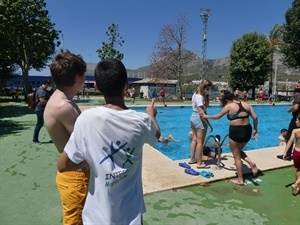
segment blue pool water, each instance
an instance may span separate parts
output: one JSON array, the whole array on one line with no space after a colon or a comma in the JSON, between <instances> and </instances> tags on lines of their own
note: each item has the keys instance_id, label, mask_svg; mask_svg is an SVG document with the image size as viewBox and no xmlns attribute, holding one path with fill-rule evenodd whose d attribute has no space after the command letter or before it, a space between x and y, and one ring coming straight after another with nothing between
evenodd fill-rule
<instances>
[{"instance_id":1,"label":"blue pool water","mask_svg":"<svg viewBox=\"0 0 300 225\"><path fill-rule=\"evenodd\" d=\"M154 147L172 160L177 160L189 158L190 145L190 141L187 135L190 130L189 118L191 114L191 106L185 106L184 108L178 107L169 107L165 109L157 107L158 114L157 116L157 120L161 128L162 136L166 137L168 134L172 134L176 140L180 140L180 142L170 142L167 144L159 143ZM259 119L258 124L259 135L257 140L250 140L244 150L252 150L262 148L278 146L277 136L278 137L282 128L287 128L291 118L291 114L286 111L291 107L287 105L283 106L255 105L253 107ZM229 122L225 116L218 120L210 120L211 125L213 126L213 132L207 132L207 135L221 135L221 142L228 133ZM217 114L222 108L218 106L211 106L208 110L208 114ZM226 138L222 147L223 153L228 153L231 151L228 147L228 138ZM135 108L135 110L145 112L145 108ZM253 125L252 118L251 119L251 125Z\"/></svg>"}]
</instances>

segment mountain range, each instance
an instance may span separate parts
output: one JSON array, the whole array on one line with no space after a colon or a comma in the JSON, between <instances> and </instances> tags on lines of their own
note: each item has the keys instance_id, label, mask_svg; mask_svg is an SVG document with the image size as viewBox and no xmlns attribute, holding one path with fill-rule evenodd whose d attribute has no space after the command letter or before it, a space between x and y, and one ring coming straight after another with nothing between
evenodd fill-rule
<instances>
[{"instance_id":1,"label":"mountain range","mask_svg":"<svg viewBox=\"0 0 300 225\"><path fill-rule=\"evenodd\" d=\"M213 81L226 81L226 75L228 72L229 60L229 56L224 58L214 59L207 59L204 64L204 73L203 71L204 76L208 78ZM276 81L298 81L300 78L300 70L296 69L290 68L282 63L281 56L280 54L274 54L273 69L273 80L275 75L275 66L277 63L277 72ZM200 59L183 66L184 82L189 82L193 80L199 80L199 75L200 65L201 59ZM143 78L147 77L147 72L150 66L146 66L133 70L128 69L128 77L138 77Z\"/></svg>"}]
</instances>

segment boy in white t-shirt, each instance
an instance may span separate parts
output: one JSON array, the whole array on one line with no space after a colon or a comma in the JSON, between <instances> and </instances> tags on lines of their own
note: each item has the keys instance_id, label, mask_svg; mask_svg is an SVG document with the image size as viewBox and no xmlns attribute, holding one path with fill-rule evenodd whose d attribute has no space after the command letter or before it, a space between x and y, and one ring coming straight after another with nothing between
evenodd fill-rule
<instances>
[{"instance_id":1,"label":"boy in white t-shirt","mask_svg":"<svg viewBox=\"0 0 300 225\"><path fill-rule=\"evenodd\" d=\"M145 211L145 206L143 197L142 176L142 153L144 142L155 146L160 136L160 129L156 119L157 112L154 106L154 99L151 105L147 107L146 113L137 112L126 107L124 100L124 94L128 88L127 74L126 69L122 62L116 59L107 59L98 63L95 69L95 76L96 86L104 96L106 105L85 110L77 119L73 132L58 162L58 171L64 171L68 170L69 160L77 164L81 163L85 160L89 164L91 173L88 194L83 211L83 224L131 224L142 224L142 215Z\"/></svg>"}]
</instances>

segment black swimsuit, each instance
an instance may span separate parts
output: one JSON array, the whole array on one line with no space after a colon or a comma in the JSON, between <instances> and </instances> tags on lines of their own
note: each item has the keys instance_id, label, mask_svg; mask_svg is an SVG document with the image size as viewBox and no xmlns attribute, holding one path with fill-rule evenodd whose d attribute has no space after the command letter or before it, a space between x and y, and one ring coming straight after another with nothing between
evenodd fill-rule
<instances>
[{"instance_id":1,"label":"black swimsuit","mask_svg":"<svg viewBox=\"0 0 300 225\"><path fill-rule=\"evenodd\" d=\"M252 131L252 126L249 124L245 125L230 125L229 130L229 138L236 142L241 143L247 142L251 139ZM248 110L246 110L242 105L240 101L239 103L237 103L239 106L239 110L235 113L231 115L227 114L227 117L230 121L238 119L248 118L250 113ZM239 116L239 114L242 112L246 112L248 114L244 116Z\"/></svg>"},{"instance_id":2,"label":"black swimsuit","mask_svg":"<svg viewBox=\"0 0 300 225\"><path fill-rule=\"evenodd\" d=\"M234 120L238 119L247 118L249 117L250 112L243 107L241 102L240 102L238 103L237 103L239 107L238 111L236 113L232 114L231 115L227 114L227 119L231 121ZM246 112L248 114L244 116L239 116L239 114L242 112Z\"/></svg>"}]
</instances>

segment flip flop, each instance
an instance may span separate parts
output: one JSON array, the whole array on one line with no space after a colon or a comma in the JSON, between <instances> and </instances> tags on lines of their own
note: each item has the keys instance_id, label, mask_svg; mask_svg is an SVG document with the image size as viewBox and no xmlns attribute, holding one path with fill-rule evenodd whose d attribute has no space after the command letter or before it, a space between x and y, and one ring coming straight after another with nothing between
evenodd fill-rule
<instances>
[{"instance_id":1,"label":"flip flop","mask_svg":"<svg viewBox=\"0 0 300 225\"><path fill-rule=\"evenodd\" d=\"M211 167L209 166L208 166L205 164L201 164L201 166L197 166L198 169L207 169Z\"/></svg>"},{"instance_id":2,"label":"flip flop","mask_svg":"<svg viewBox=\"0 0 300 225\"><path fill-rule=\"evenodd\" d=\"M188 164L196 164L198 162L196 161L192 162L188 162Z\"/></svg>"},{"instance_id":3,"label":"flip flop","mask_svg":"<svg viewBox=\"0 0 300 225\"><path fill-rule=\"evenodd\" d=\"M200 175L199 174L199 172L198 172L193 169L185 169L185 173L196 176Z\"/></svg>"},{"instance_id":4,"label":"flip flop","mask_svg":"<svg viewBox=\"0 0 300 225\"><path fill-rule=\"evenodd\" d=\"M206 178L210 178L214 176L214 174L208 171L203 171L205 170L201 171L200 170L199 175L200 175Z\"/></svg>"},{"instance_id":5,"label":"flip flop","mask_svg":"<svg viewBox=\"0 0 300 225\"><path fill-rule=\"evenodd\" d=\"M206 172L211 176L209 177L214 177L214 174L212 172L208 171Z\"/></svg>"},{"instance_id":6,"label":"flip flop","mask_svg":"<svg viewBox=\"0 0 300 225\"><path fill-rule=\"evenodd\" d=\"M191 166L184 162L180 162L179 165L180 166L184 168L189 169L191 168Z\"/></svg>"}]
</instances>

